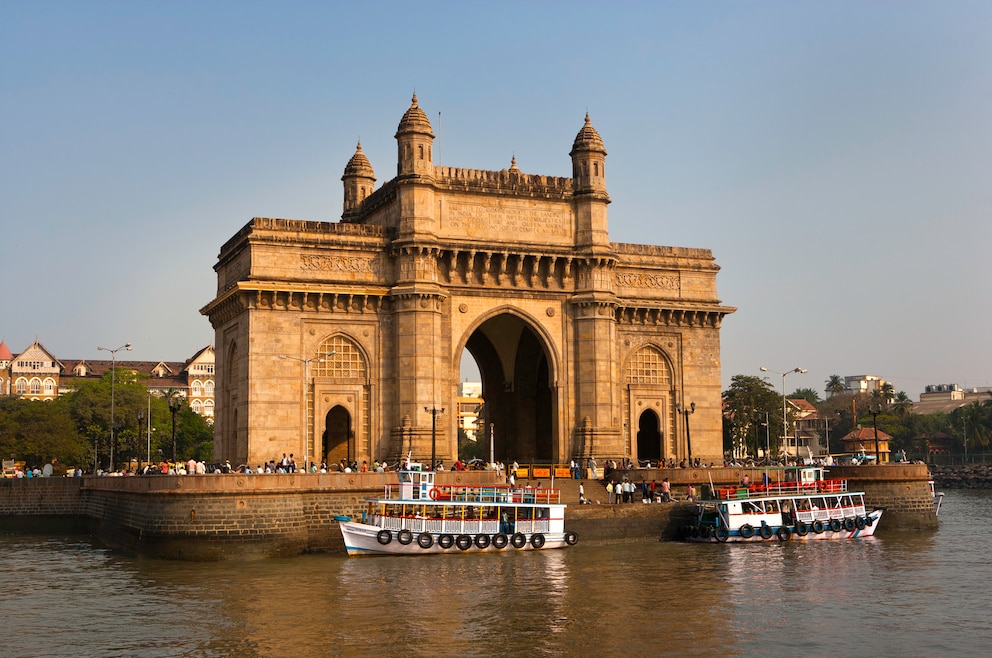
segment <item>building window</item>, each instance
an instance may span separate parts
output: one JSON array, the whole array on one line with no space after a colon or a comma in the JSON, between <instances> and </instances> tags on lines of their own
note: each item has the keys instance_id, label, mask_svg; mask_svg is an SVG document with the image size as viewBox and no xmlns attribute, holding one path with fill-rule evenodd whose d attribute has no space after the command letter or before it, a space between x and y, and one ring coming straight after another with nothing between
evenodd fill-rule
<instances>
[{"instance_id":1,"label":"building window","mask_svg":"<svg viewBox=\"0 0 992 658\"><path fill-rule=\"evenodd\" d=\"M50 378L46 378L44 382L44 388L46 395L54 395L55 391L55 383L54 379Z\"/></svg>"},{"instance_id":2,"label":"building window","mask_svg":"<svg viewBox=\"0 0 992 658\"><path fill-rule=\"evenodd\" d=\"M24 395L28 392L28 387L27 380L23 378L19 378L15 384L15 392L19 395Z\"/></svg>"},{"instance_id":3,"label":"building window","mask_svg":"<svg viewBox=\"0 0 992 658\"><path fill-rule=\"evenodd\" d=\"M194 380L191 385L192 397L200 397L202 394L202 383L198 380Z\"/></svg>"},{"instance_id":4,"label":"building window","mask_svg":"<svg viewBox=\"0 0 992 658\"><path fill-rule=\"evenodd\" d=\"M204 383L204 395L213 397L214 393L214 382L211 380L209 380Z\"/></svg>"},{"instance_id":5,"label":"building window","mask_svg":"<svg viewBox=\"0 0 992 658\"><path fill-rule=\"evenodd\" d=\"M318 359L311 364L312 376L342 379L358 379L365 380L367 371L363 355L354 342L343 336L338 335L327 339L320 345L313 356Z\"/></svg>"},{"instance_id":6,"label":"building window","mask_svg":"<svg viewBox=\"0 0 992 658\"><path fill-rule=\"evenodd\" d=\"M671 372L667 362L662 353L654 347L644 347L637 351L631 359L628 367L627 382L634 384L653 384L668 385L671 379Z\"/></svg>"},{"instance_id":7,"label":"building window","mask_svg":"<svg viewBox=\"0 0 992 658\"><path fill-rule=\"evenodd\" d=\"M30 382L30 393L34 395L40 395L42 390L41 380L37 378L33 378Z\"/></svg>"}]
</instances>

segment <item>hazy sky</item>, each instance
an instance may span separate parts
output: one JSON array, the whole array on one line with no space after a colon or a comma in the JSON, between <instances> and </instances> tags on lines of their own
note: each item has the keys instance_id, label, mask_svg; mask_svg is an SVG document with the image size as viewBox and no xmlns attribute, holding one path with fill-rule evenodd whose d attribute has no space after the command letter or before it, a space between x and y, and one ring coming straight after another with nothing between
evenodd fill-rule
<instances>
[{"instance_id":1,"label":"hazy sky","mask_svg":"<svg viewBox=\"0 0 992 658\"><path fill-rule=\"evenodd\" d=\"M613 241L710 248L722 268L717 285L722 303L738 307L722 328L723 377L804 367L809 374L788 376L786 388L822 388L829 375L876 374L916 399L927 383L992 384L992 220L992 2L361 2L64 2L4 0L0 6L0 228L0 279L4 293L0 335L16 354L36 337L60 358L108 358L96 348L134 343L129 359L182 360L213 341L212 328L198 310L214 296L219 247L254 216L338 221L342 206L341 174L359 139L382 184L396 172L395 129L415 90L440 139L434 153L447 165L484 169L507 168L513 155L524 173L570 176L569 149L588 111L607 148L610 232Z\"/></svg>"}]
</instances>

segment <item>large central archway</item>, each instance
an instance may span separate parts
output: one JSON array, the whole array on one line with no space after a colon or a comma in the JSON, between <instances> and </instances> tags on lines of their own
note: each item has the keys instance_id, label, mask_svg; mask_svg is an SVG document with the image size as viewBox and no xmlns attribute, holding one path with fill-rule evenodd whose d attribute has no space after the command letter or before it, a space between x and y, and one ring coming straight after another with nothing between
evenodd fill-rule
<instances>
[{"instance_id":1,"label":"large central archway","mask_svg":"<svg viewBox=\"0 0 992 658\"><path fill-rule=\"evenodd\" d=\"M486 320L473 331L464 347L476 361L482 381L482 396L485 402L480 421L481 436L492 436L494 458L508 463L512 461L545 463L554 461L561 457L557 452L559 440L555 419L557 415L553 371L547 345L530 324L518 315L502 312Z\"/></svg>"}]
</instances>

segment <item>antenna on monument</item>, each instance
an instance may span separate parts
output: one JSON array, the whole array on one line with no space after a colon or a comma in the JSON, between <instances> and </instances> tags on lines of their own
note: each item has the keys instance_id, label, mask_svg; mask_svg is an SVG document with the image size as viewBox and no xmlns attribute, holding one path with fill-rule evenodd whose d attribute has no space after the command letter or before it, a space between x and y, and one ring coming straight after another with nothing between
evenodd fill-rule
<instances>
[{"instance_id":1,"label":"antenna on monument","mask_svg":"<svg viewBox=\"0 0 992 658\"><path fill-rule=\"evenodd\" d=\"M442 154L442 147L443 141L442 141L441 118L441 113L439 110L438 115L438 161L437 165L440 167L443 161Z\"/></svg>"}]
</instances>

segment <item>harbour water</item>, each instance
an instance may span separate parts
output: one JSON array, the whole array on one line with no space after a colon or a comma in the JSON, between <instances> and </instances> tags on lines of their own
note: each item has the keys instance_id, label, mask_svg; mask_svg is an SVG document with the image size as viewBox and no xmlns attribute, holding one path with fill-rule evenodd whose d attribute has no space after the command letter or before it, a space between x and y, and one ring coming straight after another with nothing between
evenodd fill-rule
<instances>
[{"instance_id":1,"label":"harbour water","mask_svg":"<svg viewBox=\"0 0 992 658\"><path fill-rule=\"evenodd\" d=\"M766 652L816 656L866 654L878 656L987 655L992 629L988 622L992 568L987 549L992 538L992 491L947 491L936 533L883 532L878 537L847 542L769 543L742 545L691 545L669 542L583 544L560 551L422 557L352 558L324 555L249 562L187 563L122 557L77 536L0 535L0 656L260 656L513 656L748 655Z\"/></svg>"}]
</instances>

